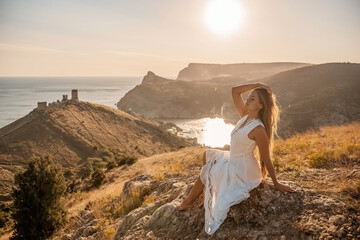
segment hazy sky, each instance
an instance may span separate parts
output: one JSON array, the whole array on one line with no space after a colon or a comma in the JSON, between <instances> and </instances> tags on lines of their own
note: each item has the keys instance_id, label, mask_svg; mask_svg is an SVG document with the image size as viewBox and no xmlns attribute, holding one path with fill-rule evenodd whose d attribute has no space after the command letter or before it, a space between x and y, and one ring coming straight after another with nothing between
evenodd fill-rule
<instances>
[{"instance_id":1,"label":"hazy sky","mask_svg":"<svg viewBox=\"0 0 360 240\"><path fill-rule=\"evenodd\" d=\"M210 63L275 62L302 62L315 63L338 62L360 62L360 0L238 0L243 10L243 22L232 34L224 35L213 33L204 22L204 11L212 0L58 0L0 0L0 76L144 76L149 70L160 76L177 76L178 72L192 62Z\"/></svg>"}]
</instances>

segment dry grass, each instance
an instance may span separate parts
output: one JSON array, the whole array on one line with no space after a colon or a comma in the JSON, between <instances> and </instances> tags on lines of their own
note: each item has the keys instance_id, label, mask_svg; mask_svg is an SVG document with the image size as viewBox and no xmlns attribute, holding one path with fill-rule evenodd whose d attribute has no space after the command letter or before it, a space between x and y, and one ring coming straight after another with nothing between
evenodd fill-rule
<instances>
[{"instance_id":1,"label":"dry grass","mask_svg":"<svg viewBox=\"0 0 360 240\"><path fill-rule=\"evenodd\" d=\"M273 157L275 165L278 169L281 168L285 170L288 168L295 169L301 169L301 166L320 168L330 168L340 166L350 167L358 163L360 156L360 122L353 122L353 123L337 127L329 126L323 127L321 131L309 131L303 134L298 134L286 140L279 139L275 141L274 146Z\"/></svg>"},{"instance_id":2,"label":"dry grass","mask_svg":"<svg viewBox=\"0 0 360 240\"><path fill-rule=\"evenodd\" d=\"M274 146L273 163L279 179L290 180L300 183L304 187L319 193L326 194L344 200L358 208L356 204L360 195L360 180L356 178L350 178L346 175L355 166L359 167L360 147L360 123L354 123L337 127L324 127L320 132L310 131L304 134L298 134L286 140L276 140ZM141 192L134 190L130 197L116 202L109 208L103 208L109 202L120 195L125 182L138 175L148 172L154 176L153 181L165 181L165 174L170 175L187 174L189 169L202 166L201 156L206 148L202 147L190 147L174 152L159 154L146 158L142 158L132 165L125 168L119 168L113 169L107 173L114 176L114 182L107 183L98 189L87 192L73 194L68 203L70 221L67 228L75 224L76 220L88 204L96 219L101 219L97 228L103 232L103 239L113 239L115 229L111 222L125 215L133 209L154 202L159 196L143 195L141 200ZM340 168L335 172L334 167Z\"/></svg>"},{"instance_id":3,"label":"dry grass","mask_svg":"<svg viewBox=\"0 0 360 240\"><path fill-rule=\"evenodd\" d=\"M109 228L104 231L103 240L109 240L113 239L116 233L116 230L115 229L111 227L112 228Z\"/></svg>"}]
</instances>

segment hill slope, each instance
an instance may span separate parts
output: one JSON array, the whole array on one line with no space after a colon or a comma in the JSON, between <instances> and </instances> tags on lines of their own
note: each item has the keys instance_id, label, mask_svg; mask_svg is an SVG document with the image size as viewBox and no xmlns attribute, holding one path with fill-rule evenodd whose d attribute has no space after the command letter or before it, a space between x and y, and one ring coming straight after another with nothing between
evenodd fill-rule
<instances>
[{"instance_id":1,"label":"hill slope","mask_svg":"<svg viewBox=\"0 0 360 240\"><path fill-rule=\"evenodd\" d=\"M310 128L318 128L324 125L334 125L348 123L354 121L360 121L360 64L340 63L329 63L314 66L310 66L283 72L267 78L259 79L259 81L270 85L277 96L283 112L280 125L284 130L288 128L288 132L300 132Z\"/></svg>"},{"instance_id":2,"label":"hill slope","mask_svg":"<svg viewBox=\"0 0 360 240\"><path fill-rule=\"evenodd\" d=\"M274 161L277 179L281 182L292 186L297 192L285 195L274 189L269 176L258 188L250 192L250 198L231 207L227 219L211 239L260 239L265 236L275 239L327 239L349 239L360 234L359 226L360 222L359 208L360 190L360 167L359 122L339 127L325 127L318 131L299 134L286 140L275 140ZM69 211L71 219L67 226L57 232L52 239L74 239L82 237L89 239L130 239L210 239L204 232L204 207L198 207L186 212L178 212L174 209L189 192L199 174L202 165L200 157L206 148L190 147L174 152L161 154L142 159L124 170L119 168L113 169L107 173L108 182L99 189L88 192L74 193L68 196ZM142 188L148 190L146 198L135 206ZM325 165L312 165L318 161ZM335 152L328 156L327 152ZM200 196L197 203L201 201Z\"/></svg>"},{"instance_id":3,"label":"hill slope","mask_svg":"<svg viewBox=\"0 0 360 240\"><path fill-rule=\"evenodd\" d=\"M78 170L79 166L85 163L88 157L96 156L101 149L114 148L126 155L142 157L174 150L182 147L194 145L191 141L171 134L166 131L166 126L158 122L137 117L116 109L86 102L77 102L69 100L49 108L45 111L35 109L24 117L0 129L0 178L1 182L0 191L1 195L8 192L13 180L13 174L17 167L24 165L33 154L38 155L52 154L55 158L56 162L61 164L65 170L71 168Z\"/></svg>"}]
</instances>

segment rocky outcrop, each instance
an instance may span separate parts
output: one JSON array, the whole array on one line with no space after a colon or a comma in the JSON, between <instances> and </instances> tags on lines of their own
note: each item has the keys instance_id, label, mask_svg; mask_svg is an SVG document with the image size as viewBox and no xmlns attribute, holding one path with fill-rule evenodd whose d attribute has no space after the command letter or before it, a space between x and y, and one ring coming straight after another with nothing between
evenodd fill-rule
<instances>
[{"instance_id":1,"label":"rocky outcrop","mask_svg":"<svg viewBox=\"0 0 360 240\"><path fill-rule=\"evenodd\" d=\"M123 192L129 192L131 186L152 186L154 190L153 194L164 194L153 203L134 210L121 219L114 239L351 239L360 233L359 223L360 225L359 212L352 215L344 212L344 202L322 195L316 194L303 188L294 182L286 181L280 181L294 188L295 192L284 194L275 189L272 185L266 182L261 183L258 188L251 191L249 198L230 208L227 218L214 235L208 236L204 230L204 208L200 207L187 211L177 211L175 208L190 191L192 187L196 177L189 179L178 179L174 177L166 181L150 181L151 176L147 174L131 180L124 187ZM163 185L168 185L168 189L159 190Z\"/></svg>"},{"instance_id":2,"label":"rocky outcrop","mask_svg":"<svg viewBox=\"0 0 360 240\"><path fill-rule=\"evenodd\" d=\"M142 84L151 83L149 84L155 83L167 81L169 81L169 79L163 78L154 74L152 71L148 71L147 75L143 78Z\"/></svg>"}]
</instances>

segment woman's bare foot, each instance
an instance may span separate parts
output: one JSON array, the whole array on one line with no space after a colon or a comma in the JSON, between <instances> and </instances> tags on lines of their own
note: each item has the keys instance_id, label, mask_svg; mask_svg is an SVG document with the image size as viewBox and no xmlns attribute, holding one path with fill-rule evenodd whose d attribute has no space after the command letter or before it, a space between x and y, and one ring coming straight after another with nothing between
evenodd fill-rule
<instances>
[{"instance_id":1,"label":"woman's bare foot","mask_svg":"<svg viewBox=\"0 0 360 240\"><path fill-rule=\"evenodd\" d=\"M194 203L192 202L188 203L185 199L180 205L176 207L176 210L180 211L185 210L189 210L193 208L194 208Z\"/></svg>"},{"instance_id":2,"label":"woman's bare foot","mask_svg":"<svg viewBox=\"0 0 360 240\"><path fill-rule=\"evenodd\" d=\"M200 197L200 202L197 207L202 207L204 204L205 196L203 192L202 197Z\"/></svg>"}]
</instances>

